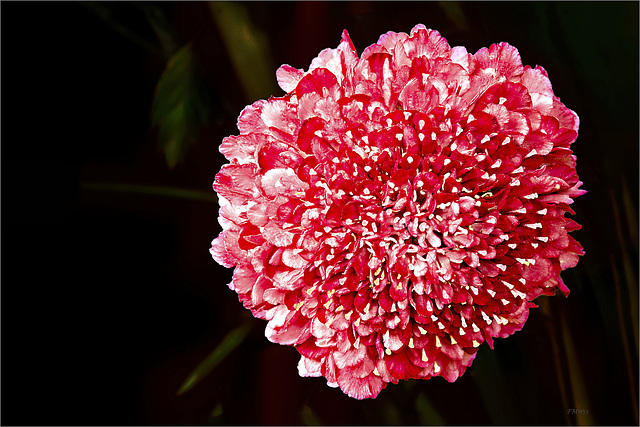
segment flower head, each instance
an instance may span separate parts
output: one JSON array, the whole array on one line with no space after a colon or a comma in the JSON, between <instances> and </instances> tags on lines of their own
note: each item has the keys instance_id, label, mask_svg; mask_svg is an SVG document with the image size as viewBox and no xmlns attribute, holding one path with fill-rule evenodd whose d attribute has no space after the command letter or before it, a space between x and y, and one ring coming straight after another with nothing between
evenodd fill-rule
<instances>
[{"instance_id":1,"label":"flower head","mask_svg":"<svg viewBox=\"0 0 640 427\"><path fill-rule=\"evenodd\" d=\"M212 185L220 197L222 233L212 242L211 254L222 266L236 267L230 287L255 317L267 320L266 337L273 342L295 346L300 353L299 373L303 376L324 376L331 385L358 399L375 397L390 381L441 376L453 382L471 365L479 346L522 329L536 296L570 292L559 277L562 270L576 265L583 248L567 233L580 227L566 216L574 197L582 194L570 145L577 138L578 117L555 97L546 72L542 67L523 67L517 49L503 42L469 55L464 47L451 47L439 33L418 24L409 34L388 32L359 56L345 30L339 47L322 51L306 72L283 64L276 77L286 96L257 101L243 110L238 120L240 135L224 138L220 150L231 163L224 165Z\"/></svg>"}]
</instances>

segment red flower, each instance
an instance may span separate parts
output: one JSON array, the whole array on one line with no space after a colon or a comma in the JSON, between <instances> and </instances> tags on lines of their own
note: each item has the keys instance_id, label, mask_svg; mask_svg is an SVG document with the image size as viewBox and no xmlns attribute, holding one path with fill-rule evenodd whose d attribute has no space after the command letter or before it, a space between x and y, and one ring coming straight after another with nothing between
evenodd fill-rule
<instances>
[{"instance_id":1,"label":"red flower","mask_svg":"<svg viewBox=\"0 0 640 427\"><path fill-rule=\"evenodd\" d=\"M559 277L562 270L575 266L583 249L568 233L581 227L564 216L576 196L582 194L570 145L577 137L579 118L555 96L544 68L523 67L517 49L503 42L469 55L464 47L452 47L436 32L418 24L410 34L389 32L359 57L346 31L337 49L325 49L313 60L308 72L284 65L276 72L279 83L288 95L256 102L242 111L237 124L241 135L224 138L220 150L229 159L212 184L221 199L220 222L224 230L212 243L213 258L226 267L236 267L230 287L257 318L267 319L266 337L273 342L295 346L301 354L300 376L325 376L329 384L358 399L375 397L390 381L441 376L453 382L471 365L479 346L522 329L536 296L570 292Z\"/></svg>"}]
</instances>

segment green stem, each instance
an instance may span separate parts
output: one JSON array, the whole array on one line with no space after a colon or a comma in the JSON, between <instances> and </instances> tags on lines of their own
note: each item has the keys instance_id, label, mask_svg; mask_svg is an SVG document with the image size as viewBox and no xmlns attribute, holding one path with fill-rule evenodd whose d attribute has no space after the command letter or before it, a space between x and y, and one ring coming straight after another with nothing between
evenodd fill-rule
<instances>
[{"instance_id":1,"label":"green stem","mask_svg":"<svg viewBox=\"0 0 640 427\"><path fill-rule=\"evenodd\" d=\"M251 323L246 323L229 332L223 339L219 345L200 363L182 384L177 392L178 397L191 389L203 378L207 375L234 350L237 346L241 344L250 331L251 327Z\"/></svg>"},{"instance_id":2,"label":"green stem","mask_svg":"<svg viewBox=\"0 0 640 427\"><path fill-rule=\"evenodd\" d=\"M114 183L106 183L84 182L80 185L84 190L95 191L101 191L127 193L146 195L169 197L191 200L195 200L216 203L218 200L214 194L201 191L172 187Z\"/></svg>"}]
</instances>

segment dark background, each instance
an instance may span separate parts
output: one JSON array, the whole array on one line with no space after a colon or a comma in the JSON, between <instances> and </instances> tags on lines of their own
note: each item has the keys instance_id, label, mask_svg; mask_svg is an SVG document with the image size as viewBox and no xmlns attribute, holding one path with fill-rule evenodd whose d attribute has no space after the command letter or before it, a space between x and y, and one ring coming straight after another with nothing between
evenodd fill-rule
<instances>
[{"instance_id":1,"label":"dark background","mask_svg":"<svg viewBox=\"0 0 640 427\"><path fill-rule=\"evenodd\" d=\"M390 30L408 32L417 22L439 31L452 46L463 45L471 52L504 40L518 48L524 64L545 66L558 97L581 117L580 135L573 148L578 160L578 172L587 192L572 205L583 229L573 233L587 251L577 267L562 273L571 296L540 299L523 330L504 340L497 340L494 352L483 346L470 370L453 385L440 378L389 385L376 400L356 401L327 386L324 378L298 378L296 349L270 344L264 336L265 321L252 319L227 286L233 272L216 264L208 253L210 242L219 232L216 203L145 192L109 190L108 185L128 184L178 188L211 193L212 180L225 160L217 149L223 137L238 133L235 120L243 107L254 100L247 97L207 3L44 3L3 1L0 7L2 71L2 261L2 413L2 425L273 424L417 424L431 422L453 424L637 424L638 368L638 2L505 3L335 2L239 3L254 29L264 36L271 74L267 78L275 85L275 70L282 62L305 70L322 48L335 48L345 27L359 52ZM210 107L206 126L201 126L183 161L171 170L167 165L150 113L155 89L170 54L191 40ZM217 368L187 393L176 396L180 384L229 332L245 321L253 326L248 336ZM163 22L172 39L163 41L153 23ZM283 95L280 89L265 88L263 97Z\"/></svg>"}]
</instances>

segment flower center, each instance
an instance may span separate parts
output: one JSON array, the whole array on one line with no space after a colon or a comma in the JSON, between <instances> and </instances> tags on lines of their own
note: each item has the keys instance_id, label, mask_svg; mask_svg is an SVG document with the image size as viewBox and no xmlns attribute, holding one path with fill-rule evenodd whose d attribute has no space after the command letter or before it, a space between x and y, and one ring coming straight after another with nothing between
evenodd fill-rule
<instances>
[{"instance_id":1,"label":"flower center","mask_svg":"<svg viewBox=\"0 0 640 427\"><path fill-rule=\"evenodd\" d=\"M323 297L328 310L335 299L335 306L351 309L340 302L340 297L351 291L356 299L360 297L375 303L382 294L388 295L391 305L377 312L391 314L391 322L397 324L401 318L394 313L407 307L407 293L431 294L439 310L453 301L452 263L478 265L478 254L465 249L482 243L471 226L479 218L475 206L481 203L472 198L478 190L467 185L459 175L461 165L457 151L457 136L462 134L461 125L452 128L452 120L441 111L429 115L400 109L383 117L379 126L368 132L347 131L344 136L350 150L343 150L325 166L324 173L320 173L313 189L316 201L324 203L323 216L319 216L315 235L321 243L314 262L319 284L327 291ZM332 283L340 284L340 294L331 293ZM483 248L484 254L489 255L490 250ZM431 301L427 298L427 306L432 307Z\"/></svg>"}]
</instances>

